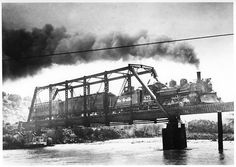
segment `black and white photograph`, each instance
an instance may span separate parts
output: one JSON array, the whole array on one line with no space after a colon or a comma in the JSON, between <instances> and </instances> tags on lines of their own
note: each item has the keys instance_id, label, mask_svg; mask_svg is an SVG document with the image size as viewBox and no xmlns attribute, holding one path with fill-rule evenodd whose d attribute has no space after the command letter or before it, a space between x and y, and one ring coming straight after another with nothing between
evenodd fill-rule
<instances>
[{"instance_id":1,"label":"black and white photograph","mask_svg":"<svg viewBox=\"0 0 236 167\"><path fill-rule=\"evenodd\" d=\"M1 1L2 53L2 86L2 166L50 166L119 165L229 165L234 166L234 112L235 86L234 29L234 1L117 1L89 1Z\"/></svg>"}]
</instances>

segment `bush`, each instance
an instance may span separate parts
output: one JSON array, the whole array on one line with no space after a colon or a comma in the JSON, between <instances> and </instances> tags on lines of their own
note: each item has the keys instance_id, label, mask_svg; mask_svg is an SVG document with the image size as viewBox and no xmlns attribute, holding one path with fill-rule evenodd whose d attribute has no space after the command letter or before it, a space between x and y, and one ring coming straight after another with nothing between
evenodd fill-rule
<instances>
[{"instance_id":1,"label":"bush","mask_svg":"<svg viewBox=\"0 0 236 167\"><path fill-rule=\"evenodd\" d=\"M190 121L188 124L188 131L191 132L197 132L201 133L199 132L204 133L202 132L216 133L217 131L217 125L214 121L204 120L192 120L194 121Z\"/></svg>"},{"instance_id":2,"label":"bush","mask_svg":"<svg viewBox=\"0 0 236 167\"><path fill-rule=\"evenodd\" d=\"M199 133L218 133L218 127L217 122L206 120L193 120L188 123L188 131L194 133L194 132ZM223 124L223 132L226 133L234 133L234 129L232 125L230 124Z\"/></svg>"},{"instance_id":3,"label":"bush","mask_svg":"<svg viewBox=\"0 0 236 167\"><path fill-rule=\"evenodd\" d=\"M105 129L101 129L99 133L100 133L104 140L111 139L117 139L121 137L119 133L115 129L107 128L103 128Z\"/></svg>"},{"instance_id":4,"label":"bush","mask_svg":"<svg viewBox=\"0 0 236 167\"><path fill-rule=\"evenodd\" d=\"M57 144L59 144L63 143L64 138L63 133L63 132L62 128L56 128L55 131L55 137L53 138L53 142Z\"/></svg>"},{"instance_id":5,"label":"bush","mask_svg":"<svg viewBox=\"0 0 236 167\"><path fill-rule=\"evenodd\" d=\"M18 134L13 135L7 134L5 135L3 135L3 144L4 142L3 148L5 149L9 148L7 149L12 149L19 148L23 147L24 143L24 141L23 137Z\"/></svg>"}]
</instances>

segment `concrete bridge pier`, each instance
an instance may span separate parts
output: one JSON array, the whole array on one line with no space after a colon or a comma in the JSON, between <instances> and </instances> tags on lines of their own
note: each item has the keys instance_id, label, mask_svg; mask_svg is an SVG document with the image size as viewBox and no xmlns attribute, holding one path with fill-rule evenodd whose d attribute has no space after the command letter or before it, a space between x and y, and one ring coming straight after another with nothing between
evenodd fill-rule
<instances>
[{"instance_id":1,"label":"concrete bridge pier","mask_svg":"<svg viewBox=\"0 0 236 167\"><path fill-rule=\"evenodd\" d=\"M174 118L169 118L169 122L167 123L167 127L162 129L162 134L163 150L178 149L183 149L187 148L186 132L185 125L186 124L181 123L179 117L172 117Z\"/></svg>"}]
</instances>

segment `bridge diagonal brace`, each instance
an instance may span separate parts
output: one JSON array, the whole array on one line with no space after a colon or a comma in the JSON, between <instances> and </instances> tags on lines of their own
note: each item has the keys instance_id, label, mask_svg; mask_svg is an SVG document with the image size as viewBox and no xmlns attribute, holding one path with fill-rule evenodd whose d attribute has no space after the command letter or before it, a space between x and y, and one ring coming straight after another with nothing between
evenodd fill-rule
<instances>
[{"instance_id":1,"label":"bridge diagonal brace","mask_svg":"<svg viewBox=\"0 0 236 167\"><path fill-rule=\"evenodd\" d=\"M34 106L37 95L38 91L38 90L37 86L34 91L33 99L32 99L29 113L28 117L27 122L30 122L31 116L34 109Z\"/></svg>"},{"instance_id":2,"label":"bridge diagonal brace","mask_svg":"<svg viewBox=\"0 0 236 167\"><path fill-rule=\"evenodd\" d=\"M53 95L52 94L52 99L53 101L56 97L59 91L58 92L58 88L57 87Z\"/></svg>"},{"instance_id":3,"label":"bridge diagonal brace","mask_svg":"<svg viewBox=\"0 0 236 167\"><path fill-rule=\"evenodd\" d=\"M129 69L136 78L140 83L147 91L151 97L153 100L154 98L154 100L158 106L161 110L163 112L167 115L168 118L169 116L169 115L165 110L163 107L158 101L156 97L153 93L142 81L135 70L130 65L130 69Z\"/></svg>"}]
</instances>

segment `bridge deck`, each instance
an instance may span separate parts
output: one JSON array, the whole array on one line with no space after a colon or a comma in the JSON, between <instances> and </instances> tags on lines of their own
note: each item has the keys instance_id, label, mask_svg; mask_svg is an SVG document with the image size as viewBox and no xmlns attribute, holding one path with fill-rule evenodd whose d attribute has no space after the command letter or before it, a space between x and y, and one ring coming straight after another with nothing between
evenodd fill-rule
<instances>
[{"instance_id":1,"label":"bridge deck","mask_svg":"<svg viewBox=\"0 0 236 167\"><path fill-rule=\"evenodd\" d=\"M165 108L166 111L171 115L186 115L195 114L212 113L220 111L223 112L227 112L234 111L234 102L228 102L224 103L204 104L202 104L189 106ZM109 114L108 117L110 122L121 122L126 123L130 121L131 119L134 120L149 120L153 121L159 118L166 118L167 116L165 113L158 109L149 109L145 110L133 110L132 115L130 111L126 112ZM105 122L105 116L103 115L92 115L88 118L82 117L77 117L69 118L67 123L69 122L70 125L83 125L87 122L98 124L104 124ZM38 120L40 121L23 122L22 126L26 128L34 128L36 125L42 127L49 127L50 125L50 124L49 120ZM55 119L51 121L51 126L63 126L67 125L65 119Z\"/></svg>"}]
</instances>

